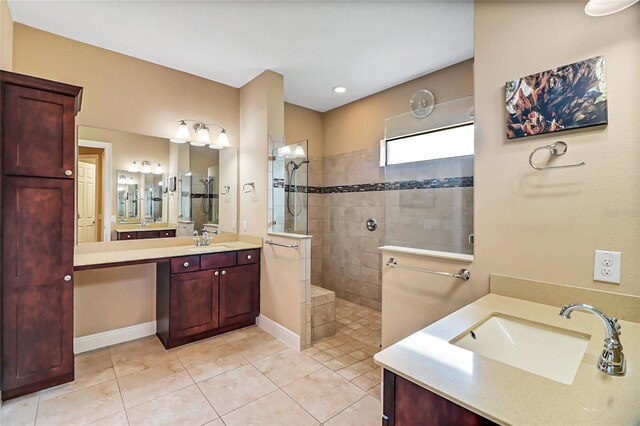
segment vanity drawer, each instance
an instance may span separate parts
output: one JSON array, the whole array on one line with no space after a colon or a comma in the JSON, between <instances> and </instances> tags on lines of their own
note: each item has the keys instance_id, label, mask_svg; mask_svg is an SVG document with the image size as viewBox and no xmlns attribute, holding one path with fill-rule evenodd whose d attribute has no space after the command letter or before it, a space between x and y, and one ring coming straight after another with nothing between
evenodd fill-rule
<instances>
[{"instance_id":1,"label":"vanity drawer","mask_svg":"<svg viewBox=\"0 0 640 426\"><path fill-rule=\"evenodd\" d=\"M251 250L247 250L239 251L237 255L237 264L240 265L252 264L259 263L260 259L260 249L253 249Z\"/></svg>"},{"instance_id":2,"label":"vanity drawer","mask_svg":"<svg viewBox=\"0 0 640 426\"><path fill-rule=\"evenodd\" d=\"M220 253L201 255L201 270L218 268L236 266L236 252L223 252L225 253Z\"/></svg>"},{"instance_id":3,"label":"vanity drawer","mask_svg":"<svg viewBox=\"0 0 640 426\"><path fill-rule=\"evenodd\" d=\"M138 239L160 238L160 231L138 231L137 235Z\"/></svg>"},{"instance_id":4,"label":"vanity drawer","mask_svg":"<svg viewBox=\"0 0 640 426\"><path fill-rule=\"evenodd\" d=\"M200 270L200 255L194 255L192 256L187 256L171 258L171 263L170 270L172 274L196 271Z\"/></svg>"},{"instance_id":5,"label":"vanity drawer","mask_svg":"<svg viewBox=\"0 0 640 426\"><path fill-rule=\"evenodd\" d=\"M118 235L118 240L124 240L137 239L138 237L138 233L136 232L119 232Z\"/></svg>"},{"instance_id":6,"label":"vanity drawer","mask_svg":"<svg viewBox=\"0 0 640 426\"><path fill-rule=\"evenodd\" d=\"M177 236L176 235L176 230L162 230L164 231L159 231L160 235L159 234L160 238L173 237Z\"/></svg>"}]
</instances>

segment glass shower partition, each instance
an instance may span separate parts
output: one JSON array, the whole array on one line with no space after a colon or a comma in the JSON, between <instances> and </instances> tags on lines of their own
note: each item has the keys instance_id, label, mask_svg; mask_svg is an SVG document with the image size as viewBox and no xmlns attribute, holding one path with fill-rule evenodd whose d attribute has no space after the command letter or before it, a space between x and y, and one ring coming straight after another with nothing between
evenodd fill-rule
<instances>
[{"instance_id":1,"label":"glass shower partition","mask_svg":"<svg viewBox=\"0 0 640 426\"><path fill-rule=\"evenodd\" d=\"M468 97L435 105L429 115L411 112L387 118L385 122L385 136L381 148L381 162L384 166L385 183L385 245L467 254L473 254L473 186L474 152L474 97Z\"/></svg>"},{"instance_id":2,"label":"glass shower partition","mask_svg":"<svg viewBox=\"0 0 640 426\"><path fill-rule=\"evenodd\" d=\"M270 230L274 232L282 232L304 234L308 234L308 161L306 153L308 152L308 140L287 144L273 141L269 160L270 166L269 171L270 193Z\"/></svg>"}]
</instances>

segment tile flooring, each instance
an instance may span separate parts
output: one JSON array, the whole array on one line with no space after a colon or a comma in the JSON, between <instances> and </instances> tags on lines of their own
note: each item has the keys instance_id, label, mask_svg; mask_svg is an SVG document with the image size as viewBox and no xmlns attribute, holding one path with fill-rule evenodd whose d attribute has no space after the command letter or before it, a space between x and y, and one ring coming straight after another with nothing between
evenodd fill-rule
<instances>
[{"instance_id":1,"label":"tile flooring","mask_svg":"<svg viewBox=\"0 0 640 426\"><path fill-rule=\"evenodd\" d=\"M42 425L104 425L108 426L152 424L229 426L234 425L379 425L381 412L380 395L380 368L373 363L372 355L379 351L380 337L380 313L336 298L337 335L324 340L301 352L291 349L259 328L254 326L167 351L154 336L78 355L76 359L76 378L74 382L5 402L0 408L0 426Z\"/></svg>"}]
</instances>

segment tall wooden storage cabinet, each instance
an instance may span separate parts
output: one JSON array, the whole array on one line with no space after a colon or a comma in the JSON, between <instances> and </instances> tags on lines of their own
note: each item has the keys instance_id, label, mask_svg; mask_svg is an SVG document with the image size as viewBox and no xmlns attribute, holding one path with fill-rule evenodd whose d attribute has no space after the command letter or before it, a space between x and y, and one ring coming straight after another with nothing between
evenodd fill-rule
<instances>
[{"instance_id":1,"label":"tall wooden storage cabinet","mask_svg":"<svg viewBox=\"0 0 640 426\"><path fill-rule=\"evenodd\" d=\"M74 380L73 335L73 271L75 188L75 117L80 107L82 88L23 75L0 71L1 99L1 163L0 184L2 245L1 250L1 363L0 384L4 400Z\"/></svg>"}]
</instances>

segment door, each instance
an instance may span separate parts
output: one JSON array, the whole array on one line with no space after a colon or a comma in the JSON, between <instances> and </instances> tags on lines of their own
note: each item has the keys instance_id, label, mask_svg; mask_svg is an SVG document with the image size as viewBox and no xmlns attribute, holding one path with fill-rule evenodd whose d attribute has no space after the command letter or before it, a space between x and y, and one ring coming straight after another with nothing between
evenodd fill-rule
<instances>
[{"instance_id":1,"label":"door","mask_svg":"<svg viewBox=\"0 0 640 426\"><path fill-rule=\"evenodd\" d=\"M209 271L190 272L171 275L170 290L170 338L175 339L189 336L214 329L218 327L218 296L219 288L218 271L208 270Z\"/></svg>"},{"instance_id":2,"label":"door","mask_svg":"<svg viewBox=\"0 0 640 426\"><path fill-rule=\"evenodd\" d=\"M222 269L220 273L220 326L224 326L253 320L259 313L259 290L260 286L259 269L259 264L246 265Z\"/></svg>"},{"instance_id":3,"label":"door","mask_svg":"<svg viewBox=\"0 0 640 426\"><path fill-rule=\"evenodd\" d=\"M75 101L74 97L27 87L8 84L3 84L3 101L2 142L4 146L4 174L14 175L65 178L74 178L75 145L66 141L75 141Z\"/></svg>"},{"instance_id":4,"label":"door","mask_svg":"<svg viewBox=\"0 0 640 426\"><path fill-rule=\"evenodd\" d=\"M2 321L3 325L2 346L2 385L4 391L72 375L74 370L73 347L73 280L74 220L73 216L74 196L74 180L18 177L6 177L4 183L4 193L2 198L4 209L2 248Z\"/></svg>"},{"instance_id":5,"label":"door","mask_svg":"<svg viewBox=\"0 0 640 426\"><path fill-rule=\"evenodd\" d=\"M96 216L96 165L82 161L78 161L77 178L77 227L78 243L98 241L97 237Z\"/></svg>"}]
</instances>

